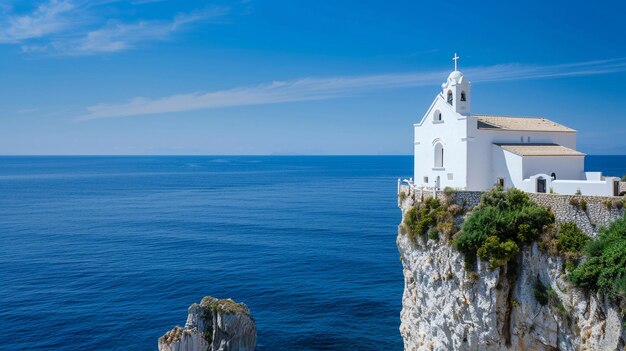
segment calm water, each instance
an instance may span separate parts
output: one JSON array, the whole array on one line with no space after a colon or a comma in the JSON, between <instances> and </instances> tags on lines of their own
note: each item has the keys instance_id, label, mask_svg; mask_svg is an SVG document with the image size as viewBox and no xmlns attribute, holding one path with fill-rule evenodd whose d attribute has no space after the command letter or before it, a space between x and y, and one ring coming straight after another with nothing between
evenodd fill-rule
<instances>
[{"instance_id":1,"label":"calm water","mask_svg":"<svg viewBox=\"0 0 626 351\"><path fill-rule=\"evenodd\" d=\"M396 207L396 178L411 175L412 157L0 157L0 322L4 336L1 348L16 350L155 350L157 338L176 324L184 324L187 306L207 294L247 302L258 324L258 350L402 350L402 342L398 331L403 279L394 239L401 214ZM589 156L588 169L619 175L626 173L626 157Z\"/></svg>"}]
</instances>

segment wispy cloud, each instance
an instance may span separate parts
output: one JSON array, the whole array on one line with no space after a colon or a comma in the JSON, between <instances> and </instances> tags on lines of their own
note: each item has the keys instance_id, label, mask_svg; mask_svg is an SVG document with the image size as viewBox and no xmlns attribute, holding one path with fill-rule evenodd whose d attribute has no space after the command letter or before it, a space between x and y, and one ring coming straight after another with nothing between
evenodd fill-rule
<instances>
[{"instance_id":1,"label":"wispy cloud","mask_svg":"<svg viewBox=\"0 0 626 351\"><path fill-rule=\"evenodd\" d=\"M10 7L3 8L0 20L0 44L18 44L24 53L37 54L45 53L60 55L85 55L126 50L146 42L155 41L171 40L174 33L183 29L195 22L212 21L222 17L228 13L228 8L215 6L187 13L181 13L169 20L145 20L123 21L118 19L109 20L98 17L93 10L95 7L113 4L120 0L102 0L98 1L76 0L49 0L34 8L29 14L13 14ZM136 5L152 2L144 0L130 2Z\"/></svg>"},{"instance_id":2,"label":"wispy cloud","mask_svg":"<svg viewBox=\"0 0 626 351\"><path fill-rule=\"evenodd\" d=\"M86 113L77 120L88 120L104 118L123 117L180 112L207 109L304 101L330 99L358 95L377 90L434 85L442 81L448 73L444 71L402 73L345 77L313 78L305 78L281 82L275 82L211 92L197 92L173 95L155 99L137 97L123 103L111 104L103 103L88 107ZM605 60L546 66L533 66L517 64L507 64L465 69L464 74L475 82L481 82L592 75L626 71L626 58Z\"/></svg>"},{"instance_id":3,"label":"wispy cloud","mask_svg":"<svg viewBox=\"0 0 626 351\"><path fill-rule=\"evenodd\" d=\"M75 7L71 1L59 0L50 0L49 2L37 6L31 13L22 15L15 15L8 13L9 8L5 8L3 15L4 19L0 24L0 43L20 43L25 40L39 38L60 32L71 27L73 23L70 19L68 15Z\"/></svg>"},{"instance_id":4,"label":"wispy cloud","mask_svg":"<svg viewBox=\"0 0 626 351\"><path fill-rule=\"evenodd\" d=\"M115 21L111 21L101 28L89 32L81 38L57 40L52 42L52 46L59 51L66 54L79 55L86 55L104 52L115 52L129 49L147 41L154 41L169 40L174 32L189 24L200 21L218 18L222 16L227 12L227 8L217 7L207 9L186 14L179 14L171 21L140 21L133 23L123 23Z\"/></svg>"}]
</instances>

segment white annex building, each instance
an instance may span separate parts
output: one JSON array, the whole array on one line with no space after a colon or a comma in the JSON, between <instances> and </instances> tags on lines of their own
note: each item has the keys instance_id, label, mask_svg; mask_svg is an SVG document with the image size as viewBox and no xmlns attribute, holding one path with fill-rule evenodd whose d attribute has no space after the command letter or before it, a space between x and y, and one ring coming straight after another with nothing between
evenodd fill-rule
<instances>
[{"instance_id":1,"label":"white annex building","mask_svg":"<svg viewBox=\"0 0 626 351\"><path fill-rule=\"evenodd\" d=\"M441 189L445 187L467 190L487 190L497 185L507 188L514 187L527 192L552 192L560 194L572 194L615 196L619 191L619 178L602 176L600 172L584 172L584 154L576 150L576 131L565 126L544 118L516 117L471 114L471 84L458 69L458 57L455 53L455 69L449 76L420 122L414 125L414 184L418 187Z\"/></svg>"}]
</instances>

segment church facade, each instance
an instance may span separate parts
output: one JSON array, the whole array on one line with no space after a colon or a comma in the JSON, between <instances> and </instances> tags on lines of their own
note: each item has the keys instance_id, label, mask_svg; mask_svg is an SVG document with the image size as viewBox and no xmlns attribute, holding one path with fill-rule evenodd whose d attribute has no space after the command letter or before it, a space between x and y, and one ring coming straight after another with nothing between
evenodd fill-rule
<instances>
[{"instance_id":1,"label":"church facade","mask_svg":"<svg viewBox=\"0 0 626 351\"><path fill-rule=\"evenodd\" d=\"M457 68L458 56L455 55L455 69L442 85L442 91L437 95L419 123L414 125L414 183L416 187L440 189L450 187L461 190L485 191L497 185L507 188L514 187L527 192L615 196L619 194L619 177L605 177L599 172L585 172L584 167L585 154L576 150L576 131L570 128L545 118L497 116L476 114L471 114L471 84Z\"/></svg>"}]
</instances>

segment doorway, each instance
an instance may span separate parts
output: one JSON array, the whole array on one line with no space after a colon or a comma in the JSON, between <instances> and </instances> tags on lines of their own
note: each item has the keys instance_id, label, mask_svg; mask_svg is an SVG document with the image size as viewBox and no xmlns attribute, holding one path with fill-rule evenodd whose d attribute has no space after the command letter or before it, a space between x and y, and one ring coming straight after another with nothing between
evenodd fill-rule
<instances>
[{"instance_id":1,"label":"doorway","mask_svg":"<svg viewBox=\"0 0 626 351\"><path fill-rule=\"evenodd\" d=\"M546 193L546 179L542 178L537 178L536 192L539 193Z\"/></svg>"}]
</instances>

